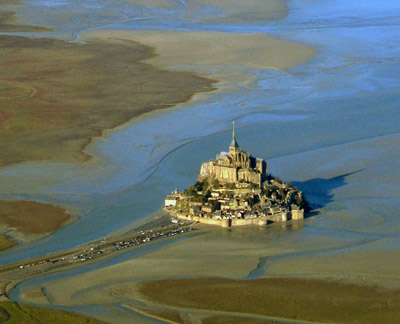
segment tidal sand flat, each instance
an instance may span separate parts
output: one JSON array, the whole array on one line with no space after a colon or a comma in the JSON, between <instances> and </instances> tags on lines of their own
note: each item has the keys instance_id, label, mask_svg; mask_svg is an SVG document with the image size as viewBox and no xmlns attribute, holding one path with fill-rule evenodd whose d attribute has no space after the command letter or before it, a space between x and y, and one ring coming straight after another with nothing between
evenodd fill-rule
<instances>
[{"instance_id":1,"label":"tidal sand flat","mask_svg":"<svg viewBox=\"0 0 400 324\"><path fill-rule=\"evenodd\" d=\"M15 246L15 242L12 240L7 236L3 234L0 234L0 251L8 249L14 246Z\"/></svg>"},{"instance_id":2,"label":"tidal sand flat","mask_svg":"<svg viewBox=\"0 0 400 324\"><path fill-rule=\"evenodd\" d=\"M90 158L83 151L93 137L101 136L103 130L113 128L122 124L134 117L152 110L166 108L188 100L196 93L213 90L212 81L187 73L163 71L141 62L155 54L151 48L129 41L114 41L80 44L51 39L0 36L0 57L2 62L0 69L2 75L0 95L3 109L0 114L0 147L2 154L0 158L0 166L32 160L84 162Z\"/></svg>"},{"instance_id":3,"label":"tidal sand flat","mask_svg":"<svg viewBox=\"0 0 400 324\"><path fill-rule=\"evenodd\" d=\"M362 286L343 283L313 280L282 278L271 278L246 281L242 281L223 279L179 279L139 283L139 292L148 299L159 304L182 309L199 309L206 312L219 311L236 314L238 318L249 313L283 320L288 319L304 321L331 323L395 323L400 315L400 295L398 290L387 290L374 287Z\"/></svg>"},{"instance_id":4,"label":"tidal sand flat","mask_svg":"<svg viewBox=\"0 0 400 324\"><path fill-rule=\"evenodd\" d=\"M48 302L29 292L40 290L43 284L46 289L46 293L53 303L68 306L91 303L115 302L127 298L134 297L134 282L141 280L163 279L171 277L203 276L210 277L215 276L228 277L234 279L244 279L248 276L249 272L257 267L260 257L264 255L277 255L285 253L292 253L296 251L290 243L279 245L274 240L281 235L281 230L269 231L265 229L243 228L231 232L225 229L203 226L201 230L192 232L182 240L178 240L141 253L138 248L138 255L110 266L83 272L73 276L66 275L46 283L35 283L31 285L22 285L21 296L21 302L30 302L39 304Z\"/></svg>"},{"instance_id":5,"label":"tidal sand flat","mask_svg":"<svg viewBox=\"0 0 400 324\"><path fill-rule=\"evenodd\" d=\"M60 207L49 204L45 204L31 201L18 200L14 201L6 201L2 200L0 203L0 226L6 229L8 234L15 236L23 240L26 240L30 237L39 237L53 232L72 220L72 216L68 214L66 210Z\"/></svg>"},{"instance_id":6,"label":"tidal sand flat","mask_svg":"<svg viewBox=\"0 0 400 324\"><path fill-rule=\"evenodd\" d=\"M7 6L19 5L21 1L19 0L3 0L0 4L0 32L12 33L19 32L47 32L52 30L46 27L26 25L22 24L16 22L16 13L13 11L8 11Z\"/></svg>"},{"instance_id":7,"label":"tidal sand flat","mask_svg":"<svg viewBox=\"0 0 400 324\"><path fill-rule=\"evenodd\" d=\"M251 318L251 319L244 317L246 318L241 318L229 316L211 316L213 317L208 317L202 320L202 324L229 324L233 323L238 324L273 324L278 322L275 320L263 320Z\"/></svg>"},{"instance_id":8,"label":"tidal sand flat","mask_svg":"<svg viewBox=\"0 0 400 324\"><path fill-rule=\"evenodd\" d=\"M23 25L15 24L16 17L14 12L2 11L0 11L0 32L5 32L9 33L10 32L47 32L51 30L51 29L44 27Z\"/></svg>"},{"instance_id":9,"label":"tidal sand flat","mask_svg":"<svg viewBox=\"0 0 400 324\"><path fill-rule=\"evenodd\" d=\"M200 20L206 22L234 23L250 21L260 21L277 20L287 17L289 10L285 0L249 0L245 2L238 0L223 0L218 2L210 0L186 0L182 1L164 0L126 0L127 2L137 6L147 7L149 11L153 8L159 8L177 11L184 10L183 18Z\"/></svg>"},{"instance_id":10,"label":"tidal sand flat","mask_svg":"<svg viewBox=\"0 0 400 324\"><path fill-rule=\"evenodd\" d=\"M265 33L235 33L180 31L138 31L116 30L102 30L100 31L88 31L80 36L80 40L119 38L139 42L155 48L157 55L145 61L149 63L164 68L179 70L190 70L194 68L199 69L207 67L207 72L215 74L215 69L221 69L221 67L237 67L255 69L263 69L282 70L291 68L307 61L316 54L315 49L309 45L297 42L279 39Z\"/></svg>"}]
</instances>

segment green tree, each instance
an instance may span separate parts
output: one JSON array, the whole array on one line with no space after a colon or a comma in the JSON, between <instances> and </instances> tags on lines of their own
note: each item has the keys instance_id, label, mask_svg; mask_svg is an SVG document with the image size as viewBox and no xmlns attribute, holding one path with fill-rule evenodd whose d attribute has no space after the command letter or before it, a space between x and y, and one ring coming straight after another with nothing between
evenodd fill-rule
<instances>
[{"instance_id":1,"label":"green tree","mask_svg":"<svg viewBox=\"0 0 400 324\"><path fill-rule=\"evenodd\" d=\"M208 191L202 196L202 200L203 202L207 202L209 200L207 199L211 197L211 192L210 190L206 190Z\"/></svg>"},{"instance_id":2,"label":"green tree","mask_svg":"<svg viewBox=\"0 0 400 324\"><path fill-rule=\"evenodd\" d=\"M184 192L186 196L192 197L197 196L197 188L194 186L189 186Z\"/></svg>"},{"instance_id":3,"label":"green tree","mask_svg":"<svg viewBox=\"0 0 400 324\"><path fill-rule=\"evenodd\" d=\"M279 188L278 192L282 200L283 199L286 197L286 193L284 189L283 188Z\"/></svg>"},{"instance_id":4,"label":"green tree","mask_svg":"<svg viewBox=\"0 0 400 324\"><path fill-rule=\"evenodd\" d=\"M235 189L235 187L236 187L234 183L227 183L225 186L225 188L230 189Z\"/></svg>"},{"instance_id":5,"label":"green tree","mask_svg":"<svg viewBox=\"0 0 400 324\"><path fill-rule=\"evenodd\" d=\"M220 186L220 184L218 180L216 179L215 178L212 182L212 188L219 188Z\"/></svg>"}]
</instances>

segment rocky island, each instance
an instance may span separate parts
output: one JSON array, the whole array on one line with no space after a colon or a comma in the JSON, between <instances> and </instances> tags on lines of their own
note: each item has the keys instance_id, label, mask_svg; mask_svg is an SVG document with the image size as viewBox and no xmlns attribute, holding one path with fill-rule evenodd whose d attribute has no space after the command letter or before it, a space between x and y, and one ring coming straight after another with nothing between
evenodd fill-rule
<instances>
[{"instance_id":1,"label":"rocky island","mask_svg":"<svg viewBox=\"0 0 400 324\"><path fill-rule=\"evenodd\" d=\"M286 183L268 173L267 163L263 159L254 157L240 148L236 140L235 125L233 122L232 140L229 147L229 152L221 152L217 155L215 160L211 160L202 164L197 182L180 193L177 189L165 198L164 208L169 211L171 215L179 219L198 221L198 222L226 227L246 225L265 225L271 222L285 222L291 220L300 220L304 218L304 213L310 210L302 192L290 183Z\"/></svg>"}]
</instances>

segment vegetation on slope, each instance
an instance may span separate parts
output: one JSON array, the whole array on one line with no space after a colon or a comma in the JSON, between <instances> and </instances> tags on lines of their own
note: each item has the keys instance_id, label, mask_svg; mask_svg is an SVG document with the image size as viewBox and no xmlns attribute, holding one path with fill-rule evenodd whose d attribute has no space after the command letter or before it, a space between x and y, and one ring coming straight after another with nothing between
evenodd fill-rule
<instances>
[{"instance_id":1,"label":"vegetation on slope","mask_svg":"<svg viewBox=\"0 0 400 324\"><path fill-rule=\"evenodd\" d=\"M73 323L76 324L103 324L105 323L84 315L79 315L74 313L50 309L41 308L18 304L9 301L0 303L0 323L3 324L69 324Z\"/></svg>"},{"instance_id":2,"label":"vegetation on slope","mask_svg":"<svg viewBox=\"0 0 400 324\"><path fill-rule=\"evenodd\" d=\"M0 251L2 251L10 248L14 246L16 243L10 239L5 235L4 234L0 234Z\"/></svg>"}]
</instances>

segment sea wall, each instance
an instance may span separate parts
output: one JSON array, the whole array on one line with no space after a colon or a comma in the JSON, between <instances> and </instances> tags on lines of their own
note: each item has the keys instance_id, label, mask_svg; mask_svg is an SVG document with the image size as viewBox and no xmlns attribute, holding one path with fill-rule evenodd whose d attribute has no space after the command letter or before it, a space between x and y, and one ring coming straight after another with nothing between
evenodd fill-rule
<instances>
[{"instance_id":1,"label":"sea wall","mask_svg":"<svg viewBox=\"0 0 400 324\"><path fill-rule=\"evenodd\" d=\"M219 219L189 215L184 214L172 213L172 215L180 219L186 220L190 220L205 224L211 225L215 225L223 227L239 226L254 225L266 225L269 220L265 217L256 218L248 219Z\"/></svg>"},{"instance_id":2,"label":"sea wall","mask_svg":"<svg viewBox=\"0 0 400 324\"><path fill-rule=\"evenodd\" d=\"M291 213L281 213L277 214L267 217L263 217L243 219L239 218L229 219L218 219L206 217L196 216L188 214L181 214L168 210L171 214L173 216L183 220L189 220L205 224L211 225L215 225L223 227L227 227L244 226L251 225L264 226L271 222L286 222L289 220L299 220L305 218L302 210L293 214Z\"/></svg>"}]
</instances>

